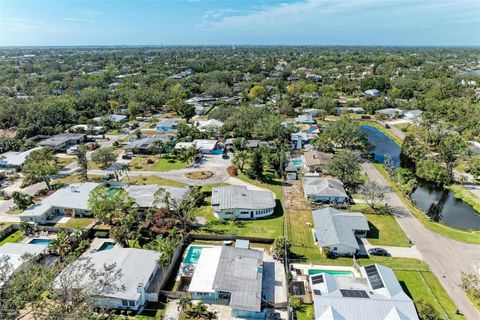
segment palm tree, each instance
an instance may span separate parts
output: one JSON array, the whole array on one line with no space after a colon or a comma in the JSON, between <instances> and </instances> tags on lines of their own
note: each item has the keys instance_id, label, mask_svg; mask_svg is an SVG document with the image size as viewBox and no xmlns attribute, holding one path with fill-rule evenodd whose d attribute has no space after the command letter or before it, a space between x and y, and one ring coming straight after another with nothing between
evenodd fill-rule
<instances>
[{"instance_id":1,"label":"palm tree","mask_svg":"<svg viewBox=\"0 0 480 320\"><path fill-rule=\"evenodd\" d=\"M130 181L128 173L129 171L130 173L131 169L128 163L125 163L124 165L123 163L120 169L120 172L124 174L126 175L124 176L126 176L129 183L130 185Z\"/></svg>"},{"instance_id":2,"label":"palm tree","mask_svg":"<svg viewBox=\"0 0 480 320\"><path fill-rule=\"evenodd\" d=\"M70 249L71 247L69 243L69 240L67 232L63 231L62 231L58 233L57 238L53 239L51 243L50 242L49 250L50 252L59 256L62 261Z\"/></svg>"},{"instance_id":3,"label":"palm tree","mask_svg":"<svg viewBox=\"0 0 480 320\"><path fill-rule=\"evenodd\" d=\"M150 147L150 151L154 154L163 154L161 153L165 152L165 145L163 142L163 141L158 140L153 142L152 143Z\"/></svg>"},{"instance_id":4,"label":"palm tree","mask_svg":"<svg viewBox=\"0 0 480 320\"><path fill-rule=\"evenodd\" d=\"M202 318L206 314L208 310L206 305L202 302L199 302L193 306L188 313L191 316L194 318Z\"/></svg>"},{"instance_id":5,"label":"palm tree","mask_svg":"<svg viewBox=\"0 0 480 320\"><path fill-rule=\"evenodd\" d=\"M181 297L178 302L178 306L177 308L181 313L181 311L185 311L187 308L192 306L192 302L191 298L187 297Z\"/></svg>"}]
</instances>

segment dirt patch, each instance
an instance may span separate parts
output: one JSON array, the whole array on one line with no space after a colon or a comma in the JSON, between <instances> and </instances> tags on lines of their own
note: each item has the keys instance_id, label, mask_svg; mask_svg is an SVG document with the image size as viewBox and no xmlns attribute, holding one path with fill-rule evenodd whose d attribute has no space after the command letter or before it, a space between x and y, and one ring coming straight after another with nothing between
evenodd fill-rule
<instances>
[{"instance_id":1,"label":"dirt patch","mask_svg":"<svg viewBox=\"0 0 480 320\"><path fill-rule=\"evenodd\" d=\"M184 175L186 178L198 180L205 180L210 178L214 176L214 173L210 171L191 171L193 172L189 172Z\"/></svg>"}]
</instances>

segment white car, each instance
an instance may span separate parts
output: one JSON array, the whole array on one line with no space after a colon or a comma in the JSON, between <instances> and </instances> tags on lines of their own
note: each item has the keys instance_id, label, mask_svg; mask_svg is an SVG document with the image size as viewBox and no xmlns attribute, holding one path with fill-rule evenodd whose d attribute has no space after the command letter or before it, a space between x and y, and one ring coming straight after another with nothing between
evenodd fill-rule
<instances>
[{"instance_id":1,"label":"white car","mask_svg":"<svg viewBox=\"0 0 480 320\"><path fill-rule=\"evenodd\" d=\"M73 146L67 149L67 151L66 151L68 155L75 155L78 148L78 145L74 145L76 146Z\"/></svg>"}]
</instances>

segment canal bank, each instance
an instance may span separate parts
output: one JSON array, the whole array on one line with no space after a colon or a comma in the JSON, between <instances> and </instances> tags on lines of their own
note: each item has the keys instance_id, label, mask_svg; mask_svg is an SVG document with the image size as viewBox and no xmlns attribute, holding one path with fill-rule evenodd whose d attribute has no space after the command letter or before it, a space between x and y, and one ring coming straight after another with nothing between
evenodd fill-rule
<instances>
[{"instance_id":1,"label":"canal bank","mask_svg":"<svg viewBox=\"0 0 480 320\"><path fill-rule=\"evenodd\" d=\"M435 222L438 222L452 230L459 230L463 234L474 234L476 238L480 238L480 235L469 231L480 231L480 216L471 205L461 200L457 199L452 191L434 185L420 180L415 190L410 196L410 200L415 204L417 211L423 212L430 219ZM361 126L362 130L366 133L369 141L374 147L374 158L378 163L383 163L386 154L391 155L394 166L400 166L400 146L380 130L374 126L367 124ZM480 239L472 242L479 243ZM393 183L392 179L388 179Z\"/></svg>"}]
</instances>

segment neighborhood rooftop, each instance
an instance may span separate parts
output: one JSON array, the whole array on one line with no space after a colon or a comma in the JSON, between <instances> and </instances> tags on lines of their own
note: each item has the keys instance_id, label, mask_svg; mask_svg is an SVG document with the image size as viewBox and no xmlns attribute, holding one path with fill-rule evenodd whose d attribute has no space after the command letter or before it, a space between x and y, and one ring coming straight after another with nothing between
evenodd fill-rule
<instances>
[{"instance_id":1,"label":"neighborhood rooftop","mask_svg":"<svg viewBox=\"0 0 480 320\"><path fill-rule=\"evenodd\" d=\"M213 206L220 210L227 209L266 209L275 207L275 200L271 191L248 190L246 186L223 186L221 187L216 187L212 189L212 206Z\"/></svg>"},{"instance_id":2,"label":"neighborhood rooftop","mask_svg":"<svg viewBox=\"0 0 480 320\"><path fill-rule=\"evenodd\" d=\"M176 187L153 185L130 185L125 187L126 192L128 193L130 197L134 199L136 203L139 207L146 208L152 207L155 199L155 193L161 188L162 188L171 195L172 198L178 201L184 198L188 191L187 187L179 188L181 187ZM159 208L162 204L158 204Z\"/></svg>"}]
</instances>

